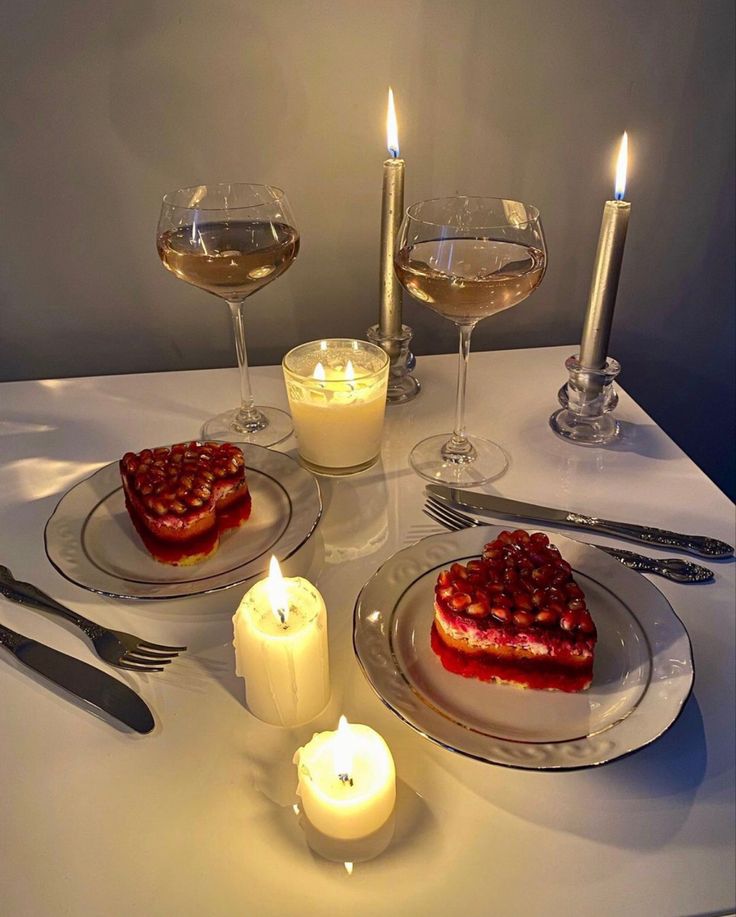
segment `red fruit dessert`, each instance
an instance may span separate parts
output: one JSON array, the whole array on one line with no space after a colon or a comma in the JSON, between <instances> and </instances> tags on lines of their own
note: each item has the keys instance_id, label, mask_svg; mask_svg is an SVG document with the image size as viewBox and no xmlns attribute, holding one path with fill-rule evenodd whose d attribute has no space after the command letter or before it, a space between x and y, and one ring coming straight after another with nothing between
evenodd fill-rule
<instances>
[{"instance_id":1,"label":"red fruit dessert","mask_svg":"<svg viewBox=\"0 0 736 917\"><path fill-rule=\"evenodd\" d=\"M468 677L538 689L576 692L586 689L591 683L597 633L582 590L573 578L571 568L545 534L519 531L502 531L495 540L485 545L482 557L464 564L456 563L439 574L435 595L432 647L448 670Z\"/></svg>"},{"instance_id":2,"label":"red fruit dessert","mask_svg":"<svg viewBox=\"0 0 736 917\"><path fill-rule=\"evenodd\" d=\"M242 451L231 443L192 442L126 453L119 463L127 509L134 525L146 547L156 560L177 566L195 564L212 555L219 546L220 534L228 529L241 526L250 516L251 500L245 476L245 463Z\"/></svg>"}]
</instances>

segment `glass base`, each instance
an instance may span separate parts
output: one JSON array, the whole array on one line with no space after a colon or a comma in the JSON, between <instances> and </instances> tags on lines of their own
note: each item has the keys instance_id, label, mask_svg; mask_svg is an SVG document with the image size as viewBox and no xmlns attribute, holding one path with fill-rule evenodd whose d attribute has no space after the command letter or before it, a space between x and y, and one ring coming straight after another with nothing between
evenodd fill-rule
<instances>
[{"instance_id":1,"label":"glass base","mask_svg":"<svg viewBox=\"0 0 736 917\"><path fill-rule=\"evenodd\" d=\"M478 486L502 476L509 466L508 456L501 446L488 440L471 436L468 439L472 449L466 453L453 455L445 448L453 434L447 433L428 437L415 445L409 456L411 466L420 476L430 481L466 487Z\"/></svg>"},{"instance_id":2,"label":"glass base","mask_svg":"<svg viewBox=\"0 0 736 917\"><path fill-rule=\"evenodd\" d=\"M379 458L378 454L363 462L349 467L336 467L324 466L311 462L298 453L298 459L301 465L311 472L318 475L325 476L343 476L355 474L366 470L376 464Z\"/></svg>"},{"instance_id":3,"label":"glass base","mask_svg":"<svg viewBox=\"0 0 736 917\"><path fill-rule=\"evenodd\" d=\"M204 440L252 443L266 447L276 444L286 439L294 431L290 414L278 408L257 406L257 418L249 418L244 416L240 407L215 416L203 424L201 434Z\"/></svg>"}]
</instances>

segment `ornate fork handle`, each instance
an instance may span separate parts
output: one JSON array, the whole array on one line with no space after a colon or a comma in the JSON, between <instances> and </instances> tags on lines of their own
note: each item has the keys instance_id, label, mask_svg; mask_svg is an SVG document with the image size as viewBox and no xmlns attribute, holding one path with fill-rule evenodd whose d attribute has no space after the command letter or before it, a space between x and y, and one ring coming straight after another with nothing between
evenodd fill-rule
<instances>
[{"instance_id":1,"label":"ornate fork handle","mask_svg":"<svg viewBox=\"0 0 736 917\"><path fill-rule=\"evenodd\" d=\"M30 583L16 580L11 572L6 566L0 565L0 594L14 601L56 614L68 620L81 629L91 638L104 631L102 627L68 608L55 600L37 587Z\"/></svg>"},{"instance_id":2,"label":"ornate fork handle","mask_svg":"<svg viewBox=\"0 0 736 917\"><path fill-rule=\"evenodd\" d=\"M724 558L733 556L734 548L726 543L711 537L681 534L658 528L618 522L572 513L566 516L568 522L580 527L621 537L639 542L676 548L695 555L712 558Z\"/></svg>"},{"instance_id":3,"label":"ornate fork handle","mask_svg":"<svg viewBox=\"0 0 736 917\"><path fill-rule=\"evenodd\" d=\"M626 566L637 571L657 574L676 582L689 583L697 583L708 582L714 578L713 571L705 567L676 558L669 558L661 559L649 557L621 549L600 545L594 545L599 549L622 561Z\"/></svg>"}]
</instances>

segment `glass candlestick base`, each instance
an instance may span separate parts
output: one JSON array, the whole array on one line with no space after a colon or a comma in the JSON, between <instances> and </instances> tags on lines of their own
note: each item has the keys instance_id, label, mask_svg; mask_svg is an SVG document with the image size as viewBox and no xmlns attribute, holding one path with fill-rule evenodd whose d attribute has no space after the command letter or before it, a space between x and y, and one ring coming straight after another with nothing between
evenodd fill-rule
<instances>
[{"instance_id":1,"label":"glass candlestick base","mask_svg":"<svg viewBox=\"0 0 736 917\"><path fill-rule=\"evenodd\" d=\"M558 391L558 400L563 407L551 415L549 421L551 429L559 436L571 442L582 445L598 446L609 444L620 436L620 427L612 412L618 404L618 396L613 384L621 369L620 364L610 356L601 370L583 369L576 354L566 359L565 366L569 374L569 381Z\"/></svg>"},{"instance_id":2,"label":"glass candlestick base","mask_svg":"<svg viewBox=\"0 0 736 917\"><path fill-rule=\"evenodd\" d=\"M397 335L386 335L381 332L378 325L373 325L367 329L367 339L381 347L389 355L390 363L387 397L387 404L402 404L412 400L421 391L421 384L412 374L416 364L415 356L409 351L409 345L413 335L412 329L406 325L401 325L401 333Z\"/></svg>"}]
</instances>

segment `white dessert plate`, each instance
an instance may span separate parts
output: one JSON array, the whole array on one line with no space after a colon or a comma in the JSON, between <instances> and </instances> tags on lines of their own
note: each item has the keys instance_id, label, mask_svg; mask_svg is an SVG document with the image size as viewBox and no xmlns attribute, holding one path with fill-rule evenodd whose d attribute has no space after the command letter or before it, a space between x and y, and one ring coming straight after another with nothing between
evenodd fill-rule
<instances>
[{"instance_id":1,"label":"white dessert plate","mask_svg":"<svg viewBox=\"0 0 736 917\"><path fill-rule=\"evenodd\" d=\"M45 526L46 555L59 572L70 581L91 591L112 597L156 600L204 594L239 584L267 570L271 554L282 560L292 555L311 536L321 516L322 506L319 485L314 477L288 456L256 445L239 443L245 455L248 485L252 498L252 515L241 529L224 533L216 554L201 563L189 566L172 566L155 561L144 547L130 520L125 506L118 461L107 465L73 487L62 498Z\"/></svg>"},{"instance_id":2,"label":"white dessert plate","mask_svg":"<svg viewBox=\"0 0 736 917\"><path fill-rule=\"evenodd\" d=\"M530 690L466 678L446 670L430 646L435 582L440 571L456 561L463 562L480 555L483 545L503 530L498 525L431 536L394 554L363 587L355 606L353 639L356 655L370 684L390 709L421 734L448 749L490 763L531 770L568 770L604 764L646 746L664 733L677 718L692 689L694 674L690 637L662 593L644 577L603 552L556 533L547 533L574 570L575 578L583 589L598 632L593 682L589 689L577 694Z\"/></svg>"}]
</instances>

